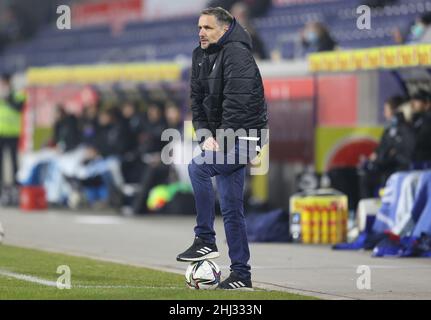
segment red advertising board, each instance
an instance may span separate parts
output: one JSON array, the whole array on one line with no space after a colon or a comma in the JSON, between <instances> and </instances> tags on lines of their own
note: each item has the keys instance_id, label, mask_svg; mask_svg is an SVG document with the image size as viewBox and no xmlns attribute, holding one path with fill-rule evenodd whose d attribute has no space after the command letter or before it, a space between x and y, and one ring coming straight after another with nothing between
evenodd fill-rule
<instances>
[{"instance_id":1,"label":"red advertising board","mask_svg":"<svg viewBox=\"0 0 431 320\"><path fill-rule=\"evenodd\" d=\"M347 126L355 126L357 123L357 75L329 75L327 76L320 76L318 79L318 97L317 101L318 105L318 126L330 126L334 127Z\"/></svg>"},{"instance_id":2,"label":"red advertising board","mask_svg":"<svg viewBox=\"0 0 431 320\"><path fill-rule=\"evenodd\" d=\"M312 98L314 93L313 81L311 77L295 77L297 78L281 79L273 78L264 80L265 94L267 100L278 100Z\"/></svg>"},{"instance_id":3,"label":"red advertising board","mask_svg":"<svg viewBox=\"0 0 431 320\"><path fill-rule=\"evenodd\" d=\"M143 5L144 0L100 0L95 2L79 3L72 6L72 16L73 26L84 26L100 24L116 24L120 22L142 19Z\"/></svg>"},{"instance_id":4,"label":"red advertising board","mask_svg":"<svg viewBox=\"0 0 431 320\"><path fill-rule=\"evenodd\" d=\"M265 93L268 104L270 139L270 157L272 161L285 162L293 162L312 163L313 159L314 135L314 110L313 106L314 90L313 79L310 77L298 77L286 79L267 79L264 81Z\"/></svg>"}]
</instances>

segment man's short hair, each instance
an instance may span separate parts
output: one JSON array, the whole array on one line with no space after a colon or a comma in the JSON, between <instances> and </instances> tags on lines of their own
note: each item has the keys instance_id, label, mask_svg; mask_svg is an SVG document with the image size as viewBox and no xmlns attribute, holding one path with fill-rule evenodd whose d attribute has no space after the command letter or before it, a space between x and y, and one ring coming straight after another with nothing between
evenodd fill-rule
<instances>
[{"instance_id":1,"label":"man's short hair","mask_svg":"<svg viewBox=\"0 0 431 320\"><path fill-rule=\"evenodd\" d=\"M217 7L213 8L212 6L201 11L201 15L209 15L214 16L219 23L223 25L230 25L233 21L233 16L226 10L221 7Z\"/></svg>"},{"instance_id":2,"label":"man's short hair","mask_svg":"<svg viewBox=\"0 0 431 320\"><path fill-rule=\"evenodd\" d=\"M0 79L5 82L8 83L12 82L11 81L11 77L12 78L11 74L8 73L4 73L0 75Z\"/></svg>"},{"instance_id":3,"label":"man's short hair","mask_svg":"<svg viewBox=\"0 0 431 320\"><path fill-rule=\"evenodd\" d=\"M431 25L431 13L429 12L428 12L424 14L420 17L420 20L423 24L427 26Z\"/></svg>"},{"instance_id":4,"label":"man's short hair","mask_svg":"<svg viewBox=\"0 0 431 320\"><path fill-rule=\"evenodd\" d=\"M418 100L426 103L431 101L431 97L429 92L428 92L423 89L420 89L416 91L411 97L412 100Z\"/></svg>"},{"instance_id":5,"label":"man's short hair","mask_svg":"<svg viewBox=\"0 0 431 320\"><path fill-rule=\"evenodd\" d=\"M406 101L405 97L398 95L396 95L389 98L385 101L393 112L397 112L400 106L406 102Z\"/></svg>"}]
</instances>

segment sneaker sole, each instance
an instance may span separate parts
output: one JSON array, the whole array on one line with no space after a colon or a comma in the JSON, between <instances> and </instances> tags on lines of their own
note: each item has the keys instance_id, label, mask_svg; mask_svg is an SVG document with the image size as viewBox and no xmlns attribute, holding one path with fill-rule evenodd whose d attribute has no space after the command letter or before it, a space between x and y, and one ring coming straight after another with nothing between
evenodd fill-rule
<instances>
[{"instance_id":1,"label":"sneaker sole","mask_svg":"<svg viewBox=\"0 0 431 320\"><path fill-rule=\"evenodd\" d=\"M253 290L255 289L246 287L238 288L233 289L233 288L226 289L218 287L217 289L221 290L232 291L255 291Z\"/></svg>"},{"instance_id":2,"label":"sneaker sole","mask_svg":"<svg viewBox=\"0 0 431 320\"><path fill-rule=\"evenodd\" d=\"M178 258L175 260L182 262L193 262L205 260L210 259L214 259L219 257L221 255L217 252L212 252L197 258Z\"/></svg>"}]
</instances>

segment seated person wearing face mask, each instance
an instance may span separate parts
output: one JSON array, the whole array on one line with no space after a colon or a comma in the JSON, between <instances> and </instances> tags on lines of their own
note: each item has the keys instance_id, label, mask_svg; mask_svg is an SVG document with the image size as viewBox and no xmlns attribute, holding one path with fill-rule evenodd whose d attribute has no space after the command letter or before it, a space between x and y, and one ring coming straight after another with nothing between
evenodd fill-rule
<instances>
[{"instance_id":1,"label":"seated person wearing face mask","mask_svg":"<svg viewBox=\"0 0 431 320\"><path fill-rule=\"evenodd\" d=\"M421 89L416 92L411 98L411 104L413 113L412 126L415 135L415 139L413 155L413 162L415 169L427 169L431 168L431 97L429 93Z\"/></svg>"},{"instance_id":2,"label":"seated person wearing face mask","mask_svg":"<svg viewBox=\"0 0 431 320\"><path fill-rule=\"evenodd\" d=\"M406 43L412 44L419 43L431 43L431 12L428 12L417 19L413 25L410 30L410 34L408 36L406 40Z\"/></svg>"},{"instance_id":3,"label":"seated person wearing face mask","mask_svg":"<svg viewBox=\"0 0 431 320\"><path fill-rule=\"evenodd\" d=\"M311 22L306 25L301 34L301 42L303 55L315 52L332 51L336 48L337 43L333 40L328 30L325 25L319 22Z\"/></svg>"},{"instance_id":4,"label":"seated person wearing face mask","mask_svg":"<svg viewBox=\"0 0 431 320\"><path fill-rule=\"evenodd\" d=\"M360 198L362 199L375 197L378 193L378 189L383 186L391 174L397 171L409 169L411 161L414 145L414 133L405 120L403 115L400 111L400 106L405 102L405 98L400 96L392 96L384 103L384 114L386 122L385 129L378 146L368 159L362 163L359 171L360 181Z\"/></svg>"}]
</instances>

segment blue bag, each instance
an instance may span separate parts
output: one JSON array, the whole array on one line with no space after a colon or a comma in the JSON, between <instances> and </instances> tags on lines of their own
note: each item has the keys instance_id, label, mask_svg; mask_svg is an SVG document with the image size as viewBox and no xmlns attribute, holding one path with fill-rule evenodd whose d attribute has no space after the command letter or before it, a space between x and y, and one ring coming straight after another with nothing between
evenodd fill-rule
<instances>
[{"instance_id":1,"label":"blue bag","mask_svg":"<svg viewBox=\"0 0 431 320\"><path fill-rule=\"evenodd\" d=\"M247 215L246 219L248 238L250 242L290 242L289 218L289 214L281 209L277 209L272 211L263 213L256 213Z\"/></svg>"}]
</instances>

